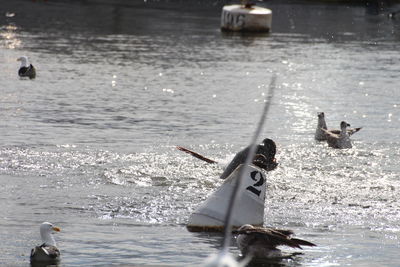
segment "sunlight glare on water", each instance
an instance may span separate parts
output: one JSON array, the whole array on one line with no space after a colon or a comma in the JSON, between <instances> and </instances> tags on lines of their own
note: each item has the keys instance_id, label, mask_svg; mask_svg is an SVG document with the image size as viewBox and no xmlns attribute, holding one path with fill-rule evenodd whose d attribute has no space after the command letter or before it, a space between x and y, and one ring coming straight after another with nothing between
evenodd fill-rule
<instances>
[{"instance_id":1,"label":"sunlight glare on water","mask_svg":"<svg viewBox=\"0 0 400 267\"><path fill-rule=\"evenodd\" d=\"M197 266L219 249L221 235L208 233L189 233L185 226L190 215L223 181L218 178L224 167L238 151L247 145L257 123L272 75L277 75L277 86L262 138L269 137L277 143L277 169L267 174L267 194L265 206L265 225L292 229L297 236L316 243L317 247L304 249L290 258L271 263L252 263L248 266L398 266L400 222L398 194L400 190L399 93L397 79L400 69L398 64L399 20L389 20L386 13L399 7L395 4L377 8L356 4L279 1L260 3L274 10L272 34L228 34L219 31L221 3L213 1L191 2L187 4L161 1L113 2L92 0L84 4L77 1L3 1L4 12L0 14L0 104L1 126L0 167L0 234L2 238L0 266L28 266L30 249L40 243L38 228L41 222L49 220L63 229L55 237L62 252L61 266L123 265L136 266ZM336 150L313 140L319 111L325 111L328 128L338 128L342 119L363 130L351 136L353 149ZM26 54L37 69L36 80L24 80L17 77L19 64L15 59ZM175 146L184 146L219 162L213 166L177 150ZM231 253L240 254L232 239ZM300 251L283 248L287 254Z\"/></svg>"}]
</instances>

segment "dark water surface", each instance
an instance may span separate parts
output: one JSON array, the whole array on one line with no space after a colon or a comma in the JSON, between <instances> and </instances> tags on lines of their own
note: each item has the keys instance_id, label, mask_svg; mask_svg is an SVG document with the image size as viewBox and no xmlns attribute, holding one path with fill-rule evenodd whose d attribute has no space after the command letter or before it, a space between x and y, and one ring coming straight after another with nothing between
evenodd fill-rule
<instances>
[{"instance_id":1,"label":"dark water surface","mask_svg":"<svg viewBox=\"0 0 400 267\"><path fill-rule=\"evenodd\" d=\"M250 141L272 74L278 73L277 87L263 136L277 141L279 167L268 176L265 225L292 228L298 236L318 244L316 248L305 248L300 254L273 264L255 263L251 266L399 266L400 204L398 200L400 189L400 93L398 79L400 68L400 20L388 19L387 12L400 9L399 4L365 5L314 2L276 1L260 3L273 9L273 32L269 35L242 35L221 33L219 29L220 12L224 2L218 1L44 1L0 0L0 7L0 206L0 266L29 266L29 249L40 243L38 229L41 222L49 220L63 229L56 237L62 253L61 266L198 266L209 254L217 251L222 236L187 232L185 225L189 215L221 182L218 178L224 164L242 147ZM363 129L352 137L354 148L338 152L312 140L318 111L325 111L329 127L338 127L341 119ZM36 80L21 80L16 76L19 65L15 60L22 55L28 55L38 72ZM219 161L217 166L208 165L176 150L175 145L186 146ZM231 253L239 253L233 241ZM289 254L297 251L284 249Z\"/></svg>"}]
</instances>

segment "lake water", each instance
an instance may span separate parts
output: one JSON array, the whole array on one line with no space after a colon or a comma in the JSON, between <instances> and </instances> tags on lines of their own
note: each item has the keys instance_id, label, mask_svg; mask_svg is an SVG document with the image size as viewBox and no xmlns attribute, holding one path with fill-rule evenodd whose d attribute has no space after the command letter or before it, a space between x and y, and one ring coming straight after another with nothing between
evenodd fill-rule
<instances>
[{"instance_id":1,"label":"lake water","mask_svg":"<svg viewBox=\"0 0 400 267\"><path fill-rule=\"evenodd\" d=\"M209 254L217 252L221 241L221 235L187 232L185 225L191 212L221 184L219 177L223 167L236 152L248 144L255 129L271 77L277 72L277 87L262 136L274 139L278 145L277 159L280 167L269 173L265 212L265 225L293 229L297 236L318 244L316 248L306 248L292 258L259 266L399 266L400 203L398 199L400 191L400 94L398 78L400 71L400 20L387 18L387 12L400 9L400 5L349 5L327 2L271 1L259 4L274 10L272 34L241 35L220 33L219 26L222 1L45 1L1 0L0 11L0 184L0 266L29 266L29 250L40 243L39 224L48 220L63 229L55 236L62 253L61 266L199 266ZM335 150L313 140L319 110L325 112L328 126L337 128L342 120L363 129L352 137L353 149ZM15 59L26 54L37 68L36 80L22 80L17 77L19 64ZM175 149L176 145L185 146L220 162L216 165L208 165ZM240 252L232 241L231 252L237 256ZM287 254L298 251L282 248Z\"/></svg>"}]
</instances>

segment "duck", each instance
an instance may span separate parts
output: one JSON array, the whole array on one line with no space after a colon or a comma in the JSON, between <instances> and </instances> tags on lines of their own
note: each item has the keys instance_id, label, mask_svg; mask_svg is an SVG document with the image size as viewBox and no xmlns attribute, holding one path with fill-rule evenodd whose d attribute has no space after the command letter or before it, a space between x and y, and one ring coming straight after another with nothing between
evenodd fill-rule
<instances>
[{"instance_id":1,"label":"duck","mask_svg":"<svg viewBox=\"0 0 400 267\"><path fill-rule=\"evenodd\" d=\"M333 132L329 130L322 129L326 134L327 138L327 142L329 147L340 149L352 148L351 139L350 141L349 135L347 131L347 127L351 127L349 126L351 125L344 121L343 120L340 124L341 129L339 133Z\"/></svg>"},{"instance_id":2,"label":"duck","mask_svg":"<svg viewBox=\"0 0 400 267\"><path fill-rule=\"evenodd\" d=\"M325 120L325 116L324 112L319 112L317 113L318 117L318 121L317 126L315 133L315 140L320 141L326 141L327 139L327 135L325 131L323 130L327 130L330 132L336 134L340 134L340 130L336 129L330 129L328 130L327 125ZM363 128L361 127L357 127L359 128L351 128L347 129L347 134L350 136L359 131Z\"/></svg>"},{"instance_id":3,"label":"duck","mask_svg":"<svg viewBox=\"0 0 400 267\"><path fill-rule=\"evenodd\" d=\"M53 233L62 231L59 227L54 226L51 222L43 222L40 226L40 233L43 244L39 246L34 247L31 251L30 258L31 263L34 262L58 262L60 259L60 252L56 245L55 240L53 236Z\"/></svg>"},{"instance_id":4,"label":"duck","mask_svg":"<svg viewBox=\"0 0 400 267\"><path fill-rule=\"evenodd\" d=\"M20 57L16 60L22 62L18 71L18 75L22 78L25 77L29 77L29 79L34 79L36 76L36 70L34 66L30 63L27 56L22 56Z\"/></svg>"},{"instance_id":5,"label":"duck","mask_svg":"<svg viewBox=\"0 0 400 267\"><path fill-rule=\"evenodd\" d=\"M237 235L237 245L243 256L251 256L254 258L277 258L282 257L281 250L276 247L281 246L288 246L294 248L302 249L302 246L316 246L315 244L305 240L291 237L294 234L292 230L276 229L277 228L255 226L248 224L244 224L238 229L232 232Z\"/></svg>"}]
</instances>

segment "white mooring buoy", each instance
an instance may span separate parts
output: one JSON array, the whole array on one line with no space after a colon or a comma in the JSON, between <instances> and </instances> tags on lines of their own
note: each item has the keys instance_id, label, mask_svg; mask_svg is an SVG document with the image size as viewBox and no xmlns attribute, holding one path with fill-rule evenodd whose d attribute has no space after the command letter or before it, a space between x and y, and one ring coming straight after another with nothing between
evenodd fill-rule
<instances>
[{"instance_id":1,"label":"white mooring buoy","mask_svg":"<svg viewBox=\"0 0 400 267\"><path fill-rule=\"evenodd\" d=\"M223 7L221 18L221 29L225 31L257 32L270 32L272 23L272 10L265 8L247 4L245 5L228 5Z\"/></svg>"},{"instance_id":2,"label":"white mooring buoy","mask_svg":"<svg viewBox=\"0 0 400 267\"><path fill-rule=\"evenodd\" d=\"M253 165L249 165L245 171L239 192L239 196L233 213L232 226L239 227L244 224L263 225L264 215L264 209L266 186L266 179L261 169ZM246 167L242 164L232 173L216 191L191 214L187 225L187 229L192 232L207 231L223 231L225 219L229 203L236 180L239 179L240 169Z\"/></svg>"}]
</instances>

